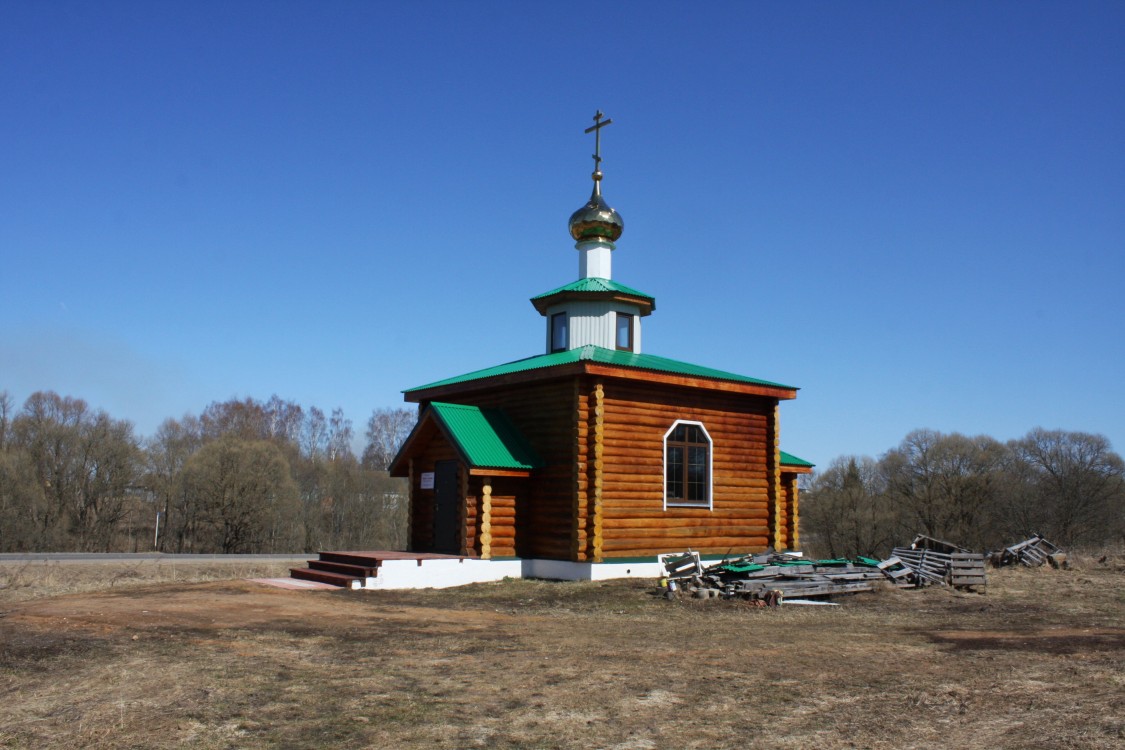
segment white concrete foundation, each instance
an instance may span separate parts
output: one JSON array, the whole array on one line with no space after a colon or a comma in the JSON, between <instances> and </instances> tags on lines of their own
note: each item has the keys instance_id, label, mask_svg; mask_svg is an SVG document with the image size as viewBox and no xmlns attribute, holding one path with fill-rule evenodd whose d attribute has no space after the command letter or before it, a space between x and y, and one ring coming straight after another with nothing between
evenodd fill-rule
<instances>
[{"instance_id":1,"label":"white concrete foundation","mask_svg":"<svg viewBox=\"0 0 1125 750\"><path fill-rule=\"evenodd\" d=\"M657 578L663 573L657 560L641 562L578 563L566 561L531 559L499 560L457 559L422 559L418 560L389 560L381 562L377 576L365 578L363 589L399 589L444 588L483 582L499 581L508 578L534 578L560 580L605 580L619 578Z\"/></svg>"}]
</instances>

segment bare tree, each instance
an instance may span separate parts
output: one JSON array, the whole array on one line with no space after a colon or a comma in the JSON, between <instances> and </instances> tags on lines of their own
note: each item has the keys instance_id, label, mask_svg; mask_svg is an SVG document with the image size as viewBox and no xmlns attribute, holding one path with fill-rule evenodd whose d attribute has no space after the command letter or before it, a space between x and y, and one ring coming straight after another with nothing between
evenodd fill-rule
<instances>
[{"instance_id":1,"label":"bare tree","mask_svg":"<svg viewBox=\"0 0 1125 750\"><path fill-rule=\"evenodd\" d=\"M209 441L228 435L247 440L263 440L272 438L273 422L264 405L251 398L243 400L232 399L224 402L213 402L205 408L200 418L204 440Z\"/></svg>"},{"instance_id":2,"label":"bare tree","mask_svg":"<svg viewBox=\"0 0 1125 750\"><path fill-rule=\"evenodd\" d=\"M1063 545L1070 545L1105 541L1113 530L1121 531L1122 509L1125 504L1125 465L1119 455L1112 451L1109 441L1102 435L1037 428L1024 437L1009 444L1018 462L1022 463L1017 472L1024 495L1017 504L1025 518L1037 527L1026 531L1041 531Z\"/></svg>"},{"instance_id":3,"label":"bare tree","mask_svg":"<svg viewBox=\"0 0 1125 750\"><path fill-rule=\"evenodd\" d=\"M329 427L327 445L328 452L327 457L329 461L338 461L348 459L354 459L354 453L352 448L353 432L351 420L346 419L341 408L335 408L332 413L329 422Z\"/></svg>"},{"instance_id":4,"label":"bare tree","mask_svg":"<svg viewBox=\"0 0 1125 750\"><path fill-rule=\"evenodd\" d=\"M947 435L931 430L917 430L907 435L900 445L883 456L880 467L885 476L888 493L905 515L904 522L919 532L969 546L980 546L989 541L984 524L995 505L1006 452L1003 445L988 436L968 437L955 433Z\"/></svg>"},{"instance_id":5,"label":"bare tree","mask_svg":"<svg viewBox=\"0 0 1125 750\"><path fill-rule=\"evenodd\" d=\"M48 392L37 392L30 396L11 427L15 440L26 451L46 500L41 506L34 521L41 544L67 549L108 550L112 545L119 522L124 518L126 494L136 483L140 473L139 452L130 423L113 419L101 411L91 411L84 401Z\"/></svg>"},{"instance_id":6,"label":"bare tree","mask_svg":"<svg viewBox=\"0 0 1125 750\"><path fill-rule=\"evenodd\" d=\"M299 445L301 432L304 420L304 413L301 406L291 401L284 401L275 393L263 407L268 424L268 431L271 438L280 443L295 447Z\"/></svg>"},{"instance_id":7,"label":"bare tree","mask_svg":"<svg viewBox=\"0 0 1125 750\"><path fill-rule=\"evenodd\" d=\"M140 450L129 423L90 408L84 401L47 392L35 393L16 414L8 394L0 391L0 550L139 549L159 510L162 515L160 549L186 552L295 550L342 546L398 546L405 509L403 481L387 477L385 468L415 420L410 410L389 410L373 415L367 460L376 462L376 469L362 466L355 456L353 425L338 407L329 416L315 407L307 409L274 395L266 403L249 398L210 403L200 415L166 420Z\"/></svg>"},{"instance_id":8,"label":"bare tree","mask_svg":"<svg viewBox=\"0 0 1125 750\"><path fill-rule=\"evenodd\" d=\"M0 391L0 452L6 448L8 434L11 423L13 407L13 402L9 393L6 391Z\"/></svg>"},{"instance_id":9,"label":"bare tree","mask_svg":"<svg viewBox=\"0 0 1125 750\"><path fill-rule=\"evenodd\" d=\"M17 446L9 446L0 452L0 552L18 552L37 551L52 546L54 529L45 529L36 521L45 515L46 497L36 475L34 463L26 450Z\"/></svg>"},{"instance_id":10,"label":"bare tree","mask_svg":"<svg viewBox=\"0 0 1125 750\"><path fill-rule=\"evenodd\" d=\"M819 551L833 557L864 555L873 557L884 556L894 544L899 528L899 521L885 491L884 476L876 462L868 457L847 456L836 459L825 471L813 475L802 495L802 520L806 528L806 539L811 539Z\"/></svg>"},{"instance_id":11,"label":"bare tree","mask_svg":"<svg viewBox=\"0 0 1125 750\"><path fill-rule=\"evenodd\" d=\"M364 467L382 471L386 471L415 424L417 417L413 410L403 408L393 409L383 408L374 410L367 424L366 436L368 441L363 456Z\"/></svg>"},{"instance_id":12,"label":"bare tree","mask_svg":"<svg viewBox=\"0 0 1125 750\"><path fill-rule=\"evenodd\" d=\"M296 487L290 475L290 467L281 449L273 441L240 439L232 435L226 435L205 445L189 460L184 472L188 491L198 498L201 506L200 536L204 540L199 551L215 550L224 553L295 551L300 545L300 528Z\"/></svg>"},{"instance_id":13,"label":"bare tree","mask_svg":"<svg viewBox=\"0 0 1125 750\"><path fill-rule=\"evenodd\" d=\"M192 542L199 519L199 507L185 485L183 471L189 459L203 445L202 426L196 417L186 414L182 420L167 419L162 423L153 437L146 441L145 448L146 469L145 484L155 503L154 511L162 512L164 533L158 537L158 550L165 551L188 552L192 550Z\"/></svg>"}]
</instances>

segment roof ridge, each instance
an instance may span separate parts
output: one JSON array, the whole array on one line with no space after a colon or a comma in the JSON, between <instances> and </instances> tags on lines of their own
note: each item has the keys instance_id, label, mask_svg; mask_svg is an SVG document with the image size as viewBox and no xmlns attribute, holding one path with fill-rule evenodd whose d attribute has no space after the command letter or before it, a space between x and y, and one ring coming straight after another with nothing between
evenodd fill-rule
<instances>
[{"instance_id":1,"label":"roof ridge","mask_svg":"<svg viewBox=\"0 0 1125 750\"><path fill-rule=\"evenodd\" d=\"M779 388L796 390L797 387L696 364L657 355L619 351L591 344L580 347L564 351L531 356L408 389L404 392L409 393L452 384L538 369L544 369L579 362L593 362L630 369L669 373Z\"/></svg>"}]
</instances>

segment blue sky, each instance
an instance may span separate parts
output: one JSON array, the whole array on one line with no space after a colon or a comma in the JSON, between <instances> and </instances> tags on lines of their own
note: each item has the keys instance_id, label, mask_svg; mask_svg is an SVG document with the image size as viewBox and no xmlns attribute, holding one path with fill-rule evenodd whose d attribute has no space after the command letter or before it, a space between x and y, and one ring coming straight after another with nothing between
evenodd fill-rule
<instances>
[{"instance_id":1,"label":"blue sky","mask_svg":"<svg viewBox=\"0 0 1125 750\"><path fill-rule=\"evenodd\" d=\"M644 351L799 386L799 398L782 406L783 447L823 466L839 454L881 454L915 427L1014 438L1037 426L1103 433L1125 451L1125 301L1125 4L1118 2L605 3L585 6L518 2L0 2L0 387L21 402L38 388L82 398L150 435L164 418L200 412L210 401L272 395L325 409L342 407L360 434L373 408L400 405L402 389L541 352L544 325L527 298L576 279L578 262L565 222L589 195L593 138L582 133L599 107L614 120L603 139L604 194L627 223L614 258L614 278L657 297L657 310L644 324Z\"/></svg>"}]
</instances>

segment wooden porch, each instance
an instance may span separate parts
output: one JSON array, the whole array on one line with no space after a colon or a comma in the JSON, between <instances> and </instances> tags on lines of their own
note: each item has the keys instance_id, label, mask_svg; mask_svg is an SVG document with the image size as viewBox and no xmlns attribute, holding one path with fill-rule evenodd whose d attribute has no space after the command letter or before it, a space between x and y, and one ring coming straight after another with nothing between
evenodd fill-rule
<instances>
[{"instance_id":1,"label":"wooden porch","mask_svg":"<svg viewBox=\"0 0 1125 750\"><path fill-rule=\"evenodd\" d=\"M384 550L375 551L335 551L319 552L317 560L309 560L307 567L290 569L291 578L313 581L349 588L358 580L362 586L364 579L376 576L380 565L386 561L415 560L420 567L425 560L457 560L476 559L470 556L445 554L426 552L411 552Z\"/></svg>"}]
</instances>

